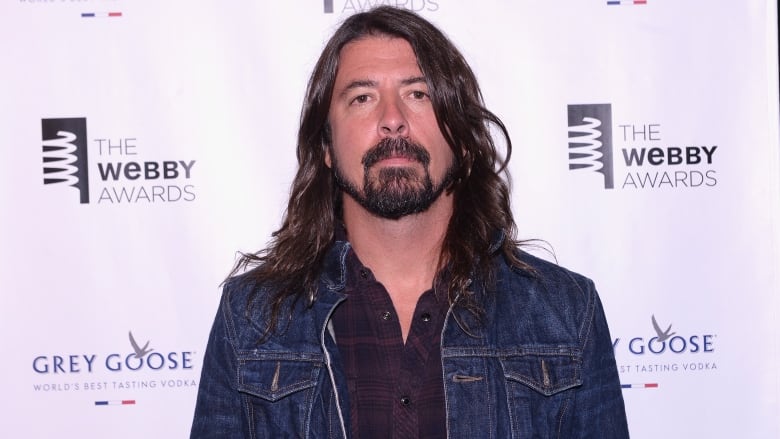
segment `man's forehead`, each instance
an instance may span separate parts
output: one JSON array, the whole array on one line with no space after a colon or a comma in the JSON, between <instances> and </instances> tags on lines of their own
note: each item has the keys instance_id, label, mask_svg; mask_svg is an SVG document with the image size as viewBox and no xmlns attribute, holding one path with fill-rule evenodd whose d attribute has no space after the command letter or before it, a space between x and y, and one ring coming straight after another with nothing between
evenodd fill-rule
<instances>
[{"instance_id":1,"label":"man's forehead","mask_svg":"<svg viewBox=\"0 0 780 439\"><path fill-rule=\"evenodd\" d=\"M396 76L400 76L399 80L408 83L418 82L422 75L416 55L408 42L402 38L392 37L382 35L365 37L352 41L344 46L339 53L339 59L335 82L343 84L358 81L366 83L376 81L386 73L393 72Z\"/></svg>"}]
</instances>

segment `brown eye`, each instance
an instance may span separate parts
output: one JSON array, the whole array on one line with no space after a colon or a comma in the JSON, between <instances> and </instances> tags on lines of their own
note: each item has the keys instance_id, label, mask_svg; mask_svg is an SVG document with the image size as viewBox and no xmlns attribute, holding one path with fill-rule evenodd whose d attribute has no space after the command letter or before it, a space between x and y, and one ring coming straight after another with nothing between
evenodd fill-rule
<instances>
[{"instance_id":1,"label":"brown eye","mask_svg":"<svg viewBox=\"0 0 780 439\"><path fill-rule=\"evenodd\" d=\"M367 102L369 98L368 95L359 95L353 99L352 103L362 104Z\"/></svg>"},{"instance_id":2,"label":"brown eye","mask_svg":"<svg viewBox=\"0 0 780 439\"><path fill-rule=\"evenodd\" d=\"M425 92L419 91L413 91L411 95L412 95L413 98L419 100L424 99L428 96L427 95Z\"/></svg>"}]
</instances>

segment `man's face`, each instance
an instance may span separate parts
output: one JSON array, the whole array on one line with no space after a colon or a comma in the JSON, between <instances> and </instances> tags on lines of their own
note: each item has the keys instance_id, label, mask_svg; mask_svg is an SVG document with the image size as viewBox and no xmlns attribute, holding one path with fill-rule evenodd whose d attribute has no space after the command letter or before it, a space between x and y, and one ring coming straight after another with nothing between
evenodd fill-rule
<instances>
[{"instance_id":1,"label":"man's face","mask_svg":"<svg viewBox=\"0 0 780 439\"><path fill-rule=\"evenodd\" d=\"M329 119L332 141L326 156L326 164L333 169L338 184L345 193L353 198L365 209L380 217L396 219L409 214L425 211L439 196L451 181L454 170L454 157L438 126L428 93L427 86L411 46L403 39L378 36L359 39L348 44L341 50L338 70L329 111Z\"/></svg>"}]
</instances>

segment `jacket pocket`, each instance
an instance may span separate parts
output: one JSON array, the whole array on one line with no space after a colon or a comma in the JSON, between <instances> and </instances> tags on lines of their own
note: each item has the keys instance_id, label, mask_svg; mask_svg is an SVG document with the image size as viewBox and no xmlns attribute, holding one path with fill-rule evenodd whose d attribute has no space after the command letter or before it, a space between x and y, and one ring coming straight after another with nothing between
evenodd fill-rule
<instances>
[{"instance_id":1,"label":"jacket pocket","mask_svg":"<svg viewBox=\"0 0 780 439\"><path fill-rule=\"evenodd\" d=\"M567 412L570 408L573 389L582 384L580 356L572 353L562 354L528 354L506 357L500 360L503 368L506 387L508 408L511 421L512 437L541 437L550 438L559 437L561 428L571 417Z\"/></svg>"},{"instance_id":2,"label":"jacket pocket","mask_svg":"<svg viewBox=\"0 0 780 439\"><path fill-rule=\"evenodd\" d=\"M238 391L274 402L294 393L312 387L316 385L321 367L321 363L314 361L286 360L282 359L276 360L271 359L267 360L256 360L242 361L239 367L239 374Z\"/></svg>"},{"instance_id":3,"label":"jacket pocket","mask_svg":"<svg viewBox=\"0 0 780 439\"><path fill-rule=\"evenodd\" d=\"M245 408L250 419L253 436L259 438L273 438L278 437L279 432L286 432L286 437L307 437L307 429L310 423L316 390L323 364L318 361L278 359L240 360L238 374L238 391L244 394Z\"/></svg>"},{"instance_id":4,"label":"jacket pocket","mask_svg":"<svg viewBox=\"0 0 780 439\"><path fill-rule=\"evenodd\" d=\"M545 396L550 396L557 393L582 384L581 373L581 359L576 354L558 355L550 355L534 354L509 357L501 359L505 377L509 381L520 383Z\"/></svg>"}]
</instances>

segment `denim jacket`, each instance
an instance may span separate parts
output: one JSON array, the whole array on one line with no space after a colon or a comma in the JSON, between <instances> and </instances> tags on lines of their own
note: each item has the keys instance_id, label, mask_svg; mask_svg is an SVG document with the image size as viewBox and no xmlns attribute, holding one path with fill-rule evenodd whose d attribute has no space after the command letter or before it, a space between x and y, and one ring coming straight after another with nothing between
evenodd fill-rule
<instances>
[{"instance_id":1,"label":"denim jacket","mask_svg":"<svg viewBox=\"0 0 780 439\"><path fill-rule=\"evenodd\" d=\"M496 281L491 291L473 291L485 311L480 321L462 307L451 307L444 324L441 346L448 437L453 438L628 438L628 433L622 394L609 333L602 306L591 280L522 252L517 255L534 270L511 267L500 254L495 255ZM205 354L191 438L348 438L350 433L348 390L337 346L329 327L330 315L345 297L341 292L345 285L345 257L349 248L348 242L336 242L326 257L317 298L311 309L301 299L295 303L290 321L279 321L281 329L260 344L265 324L258 313L247 313L247 297L254 290L262 300L268 290L234 278L226 284Z\"/></svg>"}]
</instances>

